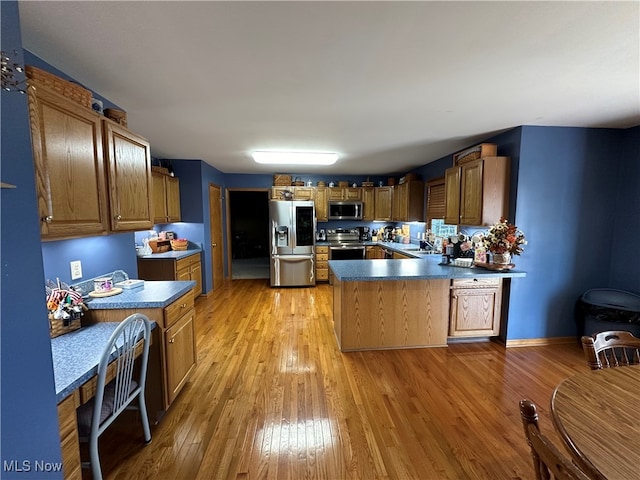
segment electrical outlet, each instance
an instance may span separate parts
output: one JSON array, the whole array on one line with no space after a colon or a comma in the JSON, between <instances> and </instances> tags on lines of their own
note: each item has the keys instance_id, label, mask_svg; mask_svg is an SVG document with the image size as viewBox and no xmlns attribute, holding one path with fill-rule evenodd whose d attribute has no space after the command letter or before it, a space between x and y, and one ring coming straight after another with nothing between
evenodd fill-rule
<instances>
[{"instance_id":1,"label":"electrical outlet","mask_svg":"<svg viewBox=\"0 0 640 480\"><path fill-rule=\"evenodd\" d=\"M70 262L71 274L71 279L74 280L78 279L82 277L82 270L81 261L77 260L79 261L72 261Z\"/></svg>"}]
</instances>

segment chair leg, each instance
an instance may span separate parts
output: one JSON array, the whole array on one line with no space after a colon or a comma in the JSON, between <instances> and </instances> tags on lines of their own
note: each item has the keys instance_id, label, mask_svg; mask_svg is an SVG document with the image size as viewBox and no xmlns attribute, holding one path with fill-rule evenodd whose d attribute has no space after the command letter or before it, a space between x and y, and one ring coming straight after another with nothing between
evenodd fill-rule
<instances>
[{"instance_id":1,"label":"chair leg","mask_svg":"<svg viewBox=\"0 0 640 480\"><path fill-rule=\"evenodd\" d=\"M91 432L89 442L90 456L90 460L93 477L93 480L102 480L101 468L98 450L98 439L99 437L97 433Z\"/></svg>"},{"instance_id":2,"label":"chair leg","mask_svg":"<svg viewBox=\"0 0 640 480\"><path fill-rule=\"evenodd\" d=\"M149 422L147 412L145 399L143 393L138 394L139 404L139 409L143 426L144 435L145 443L148 444L151 442L151 435Z\"/></svg>"}]
</instances>

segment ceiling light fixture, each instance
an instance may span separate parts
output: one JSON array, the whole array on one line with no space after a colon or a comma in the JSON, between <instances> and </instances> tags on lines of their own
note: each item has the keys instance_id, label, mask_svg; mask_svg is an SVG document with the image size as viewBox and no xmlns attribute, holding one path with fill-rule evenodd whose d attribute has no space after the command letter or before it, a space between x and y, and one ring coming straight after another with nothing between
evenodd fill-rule
<instances>
[{"instance_id":1,"label":"ceiling light fixture","mask_svg":"<svg viewBox=\"0 0 640 480\"><path fill-rule=\"evenodd\" d=\"M337 153L315 152L303 152L281 151L256 151L252 153L254 161L261 164L278 164L301 165L332 165L337 161L338 157Z\"/></svg>"}]
</instances>

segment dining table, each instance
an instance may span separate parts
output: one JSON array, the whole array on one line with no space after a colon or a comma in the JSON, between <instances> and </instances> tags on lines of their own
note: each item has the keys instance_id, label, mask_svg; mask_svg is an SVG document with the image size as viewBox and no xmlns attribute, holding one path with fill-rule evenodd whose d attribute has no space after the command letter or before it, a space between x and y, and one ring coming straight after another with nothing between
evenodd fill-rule
<instances>
[{"instance_id":1,"label":"dining table","mask_svg":"<svg viewBox=\"0 0 640 480\"><path fill-rule=\"evenodd\" d=\"M640 479L640 364L582 372L566 379L557 386L551 398L551 408L553 423L576 463L593 477L614 480L625 480Z\"/></svg>"}]
</instances>

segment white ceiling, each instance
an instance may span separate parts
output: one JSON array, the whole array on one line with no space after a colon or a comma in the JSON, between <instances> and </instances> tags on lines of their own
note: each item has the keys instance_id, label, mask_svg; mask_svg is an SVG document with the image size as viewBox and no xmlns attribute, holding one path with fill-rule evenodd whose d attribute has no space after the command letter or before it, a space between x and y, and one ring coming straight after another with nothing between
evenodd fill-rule
<instances>
[{"instance_id":1,"label":"white ceiling","mask_svg":"<svg viewBox=\"0 0 640 480\"><path fill-rule=\"evenodd\" d=\"M23 1L19 4L24 47L126 110L130 129L150 139L153 155L161 158L200 159L227 173L324 172L328 169L257 166L248 154L255 149L333 150L342 157L330 171L335 174L383 174L409 171L513 126L530 125L626 128L640 124L640 2L197 2Z\"/></svg>"}]
</instances>

